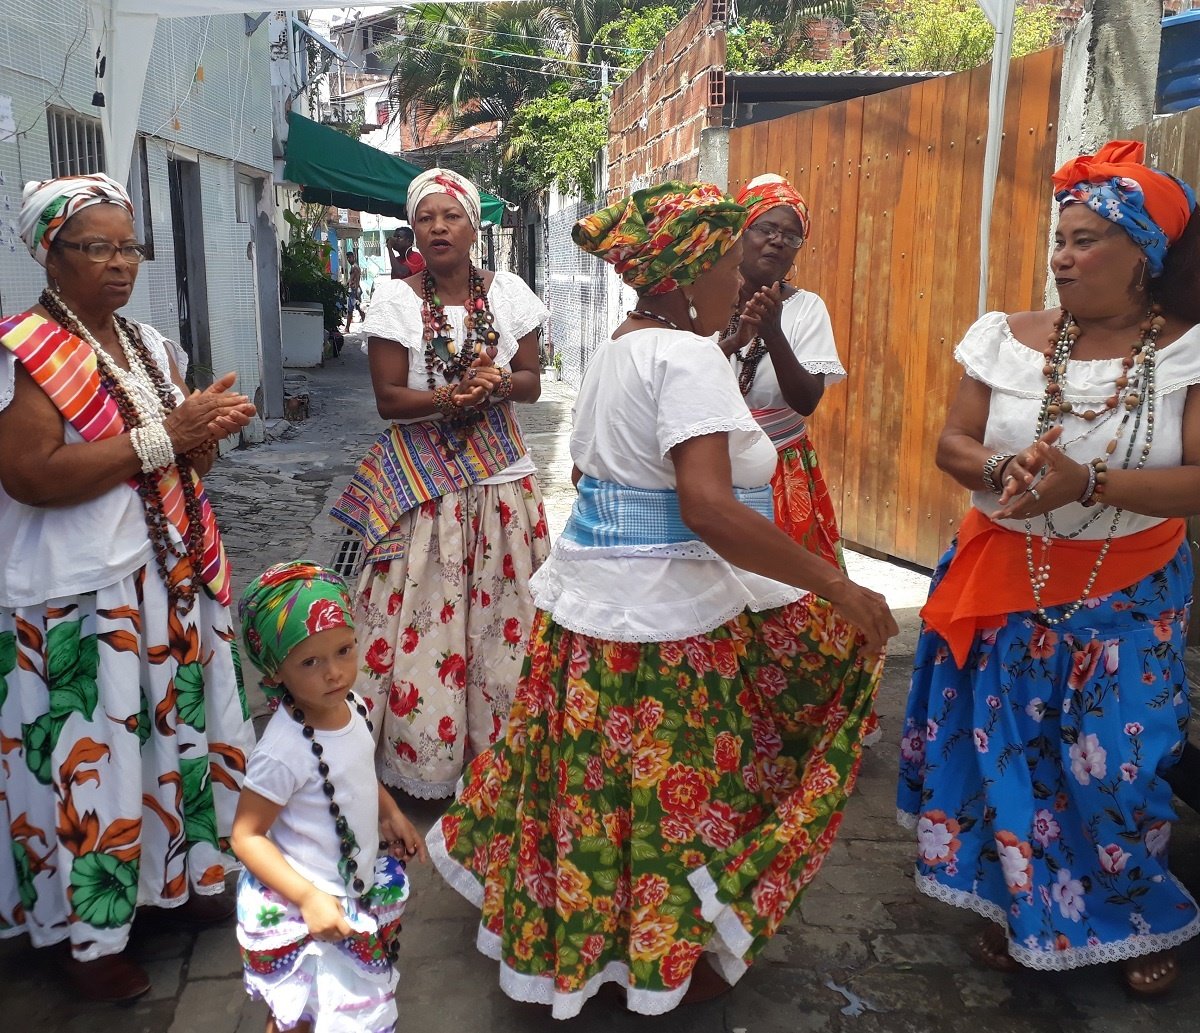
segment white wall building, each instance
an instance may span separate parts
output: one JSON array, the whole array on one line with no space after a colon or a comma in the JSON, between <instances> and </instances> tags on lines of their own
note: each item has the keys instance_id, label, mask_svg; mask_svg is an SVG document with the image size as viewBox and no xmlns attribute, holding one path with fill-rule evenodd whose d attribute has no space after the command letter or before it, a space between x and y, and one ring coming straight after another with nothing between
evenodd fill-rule
<instances>
[{"instance_id":1,"label":"white wall building","mask_svg":"<svg viewBox=\"0 0 1200 1033\"><path fill-rule=\"evenodd\" d=\"M188 348L199 383L214 372L237 371L240 390L257 398L266 416L279 415L282 402L278 288L274 212L270 33L240 14L163 19L158 24L138 120L138 134L129 185L139 214L139 233L153 256L143 264L127 315L153 325ZM44 272L28 255L18 236L17 217L24 182L64 174L107 171L97 108L91 103L96 86L93 51L84 0L9 0L0 25L0 307L6 314L32 306L44 284ZM252 441L263 433L258 420L246 433Z\"/></svg>"}]
</instances>

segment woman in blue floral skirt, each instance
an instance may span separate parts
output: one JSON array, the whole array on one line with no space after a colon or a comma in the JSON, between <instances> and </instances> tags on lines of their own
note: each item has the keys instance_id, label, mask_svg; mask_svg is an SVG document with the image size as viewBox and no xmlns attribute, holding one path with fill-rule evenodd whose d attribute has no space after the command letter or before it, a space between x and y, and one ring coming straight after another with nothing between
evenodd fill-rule
<instances>
[{"instance_id":1,"label":"woman in blue floral skirt","mask_svg":"<svg viewBox=\"0 0 1200 1033\"><path fill-rule=\"evenodd\" d=\"M1125 983L1138 994L1161 994L1177 977L1172 948L1200 932L1197 904L1167 868L1167 851L1174 814L1164 772L1175 764L1184 745L1188 706L1184 653L1193 572L1182 519L1200 508L1200 329L1161 311L1155 291L1168 247L1184 232L1195 198L1187 185L1142 163L1142 144L1116 141L1064 165L1053 177L1060 214L1052 265L1062 309L985 315L970 328L955 354L966 370L939 443L938 465L973 492L972 506L935 577L917 653L901 748L900 813L917 832L917 885L925 893L993 920L978 944L982 961L995 969L1062 969L1120 960Z\"/></svg>"}]
</instances>

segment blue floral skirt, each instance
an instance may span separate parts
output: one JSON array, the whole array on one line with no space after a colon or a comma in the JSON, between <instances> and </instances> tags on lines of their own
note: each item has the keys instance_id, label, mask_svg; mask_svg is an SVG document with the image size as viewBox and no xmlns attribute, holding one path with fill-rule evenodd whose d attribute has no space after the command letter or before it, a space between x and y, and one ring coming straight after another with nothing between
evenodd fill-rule
<instances>
[{"instance_id":1,"label":"blue floral skirt","mask_svg":"<svg viewBox=\"0 0 1200 1033\"><path fill-rule=\"evenodd\" d=\"M916 880L920 890L940 900L975 911L1007 927L1010 954L1024 966L1056 970L1131 958L1172 947L1200 933L1197 903L1167 869L1167 849L1175 814L1162 772L1176 762L1185 742L1189 710L1184 655L1193 565L1185 542L1170 563L1132 586L1090 601L1063 624L1044 626L1030 612L1012 613L1003 627L978 634L963 670L957 667L943 638L926 627L918 643L901 747L898 805L901 823L917 830ZM934 576L935 588L955 553L952 545Z\"/></svg>"}]
</instances>

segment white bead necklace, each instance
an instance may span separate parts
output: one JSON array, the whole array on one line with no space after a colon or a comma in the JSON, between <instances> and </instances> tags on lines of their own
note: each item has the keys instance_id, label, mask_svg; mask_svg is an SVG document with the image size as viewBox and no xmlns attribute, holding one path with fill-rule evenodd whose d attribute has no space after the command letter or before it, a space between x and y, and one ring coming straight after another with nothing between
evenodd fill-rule
<instances>
[{"instance_id":1,"label":"white bead necklace","mask_svg":"<svg viewBox=\"0 0 1200 1033\"><path fill-rule=\"evenodd\" d=\"M150 422L163 420L168 413L155 388L153 379L119 323L114 318L113 328L129 368L125 369L115 362L105 349L57 292L47 289L74 325L80 336L91 347L106 370L125 387L137 414L139 426L147 426Z\"/></svg>"}]
</instances>

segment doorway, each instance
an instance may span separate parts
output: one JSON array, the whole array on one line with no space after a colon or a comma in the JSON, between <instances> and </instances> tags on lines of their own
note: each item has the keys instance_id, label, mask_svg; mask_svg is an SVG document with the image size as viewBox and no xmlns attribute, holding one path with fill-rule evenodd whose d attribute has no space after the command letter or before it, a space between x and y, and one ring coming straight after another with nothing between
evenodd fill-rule
<instances>
[{"instance_id":1,"label":"doorway","mask_svg":"<svg viewBox=\"0 0 1200 1033\"><path fill-rule=\"evenodd\" d=\"M212 383L213 378L206 270L204 256L203 218L199 167L197 162L171 156L168 161L168 173L177 293L177 308L179 324L179 342L189 357L188 383L195 388L203 388Z\"/></svg>"}]
</instances>

